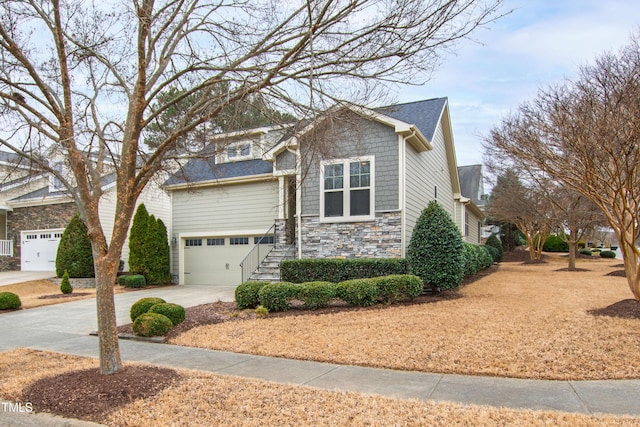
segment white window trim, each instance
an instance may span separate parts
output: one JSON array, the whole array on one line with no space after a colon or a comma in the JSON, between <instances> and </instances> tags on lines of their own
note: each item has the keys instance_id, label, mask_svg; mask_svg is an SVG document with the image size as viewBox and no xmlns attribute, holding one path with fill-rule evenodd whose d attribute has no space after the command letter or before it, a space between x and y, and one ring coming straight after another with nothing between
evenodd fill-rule
<instances>
[{"instance_id":1,"label":"white window trim","mask_svg":"<svg viewBox=\"0 0 640 427\"><path fill-rule=\"evenodd\" d=\"M351 158L326 160L320 162L320 210L319 214L320 222L326 223L343 222L352 222L371 221L375 219L375 156L364 156ZM325 217L325 204L324 173L326 165L344 164L344 170L343 203L343 209L349 209L350 203L350 171L349 164L355 162L360 162L363 161L370 161L370 183L369 187L370 193L370 204L369 215L359 216Z\"/></svg>"},{"instance_id":2,"label":"white window trim","mask_svg":"<svg viewBox=\"0 0 640 427\"><path fill-rule=\"evenodd\" d=\"M229 163L241 161L254 159L254 146L253 141L249 140L241 140L241 141L230 143L223 146L222 152L218 155L217 162L220 163ZM231 158L228 156L229 148L235 147L237 155ZM246 155L241 155L243 145L249 145L249 153Z\"/></svg>"}]
</instances>

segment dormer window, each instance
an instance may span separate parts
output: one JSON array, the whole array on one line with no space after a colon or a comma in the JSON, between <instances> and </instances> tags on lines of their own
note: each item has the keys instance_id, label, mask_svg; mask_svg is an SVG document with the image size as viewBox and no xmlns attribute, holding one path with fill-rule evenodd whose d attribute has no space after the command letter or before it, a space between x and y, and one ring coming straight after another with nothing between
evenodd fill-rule
<instances>
[{"instance_id":1,"label":"dormer window","mask_svg":"<svg viewBox=\"0 0 640 427\"><path fill-rule=\"evenodd\" d=\"M229 161L243 160L251 157L251 142L243 142L241 143L237 143L228 145L227 150L227 157Z\"/></svg>"}]
</instances>

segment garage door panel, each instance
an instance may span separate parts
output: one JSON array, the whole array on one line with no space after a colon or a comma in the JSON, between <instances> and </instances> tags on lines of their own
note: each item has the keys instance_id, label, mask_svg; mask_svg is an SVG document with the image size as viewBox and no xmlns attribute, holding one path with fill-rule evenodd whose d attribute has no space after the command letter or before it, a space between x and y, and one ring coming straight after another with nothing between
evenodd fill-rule
<instances>
[{"instance_id":1,"label":"garage door panel","mask_svg":"<svg viewBox=\"0 0 640 427\"><path fill-rule=\"evenodd\" d=\"M57 254L58 245L63 232L63 229L53 229L49 230L21 231L21 270L26 271L55 271L55 261Z\"/></svg>"},{"instance_id":2,"label":"garage door panel","mask_svg":"<svg viewBox=\"0 0 640 427\"><path fill-rule=\"evenodd\" d=\"M239 285L242 279L242 273L240 264L254 246L253 237L241 236L214 237L198 239L187 239L183 240L184 254L184 283L194 285ZM197 245L197 240L202 240ZM225 244L220 244L222 239Z\"/></svg>"}]
</instances>

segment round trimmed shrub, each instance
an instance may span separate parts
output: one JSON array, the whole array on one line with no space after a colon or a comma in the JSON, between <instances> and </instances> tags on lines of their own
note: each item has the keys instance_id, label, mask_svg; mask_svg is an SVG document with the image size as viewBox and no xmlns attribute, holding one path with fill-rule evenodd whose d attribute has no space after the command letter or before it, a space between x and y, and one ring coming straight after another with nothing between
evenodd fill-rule
<instances>
[{"instance_id":1,"label":"round trimmed shrub","mask_svg":"<svg viewBox=\"0 0 640 427\"><path fill-rule=\"evenodd\" d=\"M488 268L493 264L494 260L493 256L491 254L490 250L488 246L478 246L479 251L479 255L480 269L484 269Z\"/></svg>"},{"instance_id":2,"label":"round trimmed shrub","mask_svg":"<svg viewBox=\"0 0 640 427\"><path fill-rule=\"evenodd\" d=\"M124 286L125 286L125 282L127 277L129 277L126 275L119 275L116 280L117 285Z\"/></svg>"},{"instance_id":3,"label":"round trimmed shrub","mask_svg":"<svg viewBox=\"0 0 640 427\"><path fill-rule=\"evenodd\" d=\"M269 312L284 311L288 310L291 306L291 300L298 297L301 285L299 285L287 282L276 282L267 284L260 289L259 296L260 304L266 308Z\"/></svg>"},{"instance_id":4,"label":"round trimmed shrub","mask_svg":"<svg viewBox=\"0 0 640 427\"><path fill-rule=\"evenodd\" d=\"M390 275L371 279L377 287L377 298L384 303L393 303L404 298L412 299L417 296L423 293L424 287L422 280L418 276L410 275Z\"/></svg>"},{"instance_id":5,"label":"round trimmed shrub","mask_svg":"<svg viewBox=\"0 0 640 427\"><path fill-rule=\"evenodd\" d=\"M172 321L164 315L157 313L144 313L137 317L134 322L132 328L137 335L147 337L164 335L172 329L173 325Z\"/></svg>"},{"instance_id":6,"label":"round trimmed shrub","mask_svg":"<svg viewBox=\"0 0 640 427\"><path fill-rule=\"evenodd\" d=\"M130 317L131 321L135 321L136 318L143 314L147 313L152 306L156 304L165 303L166 301L161 298L153 297L147 297L140 299L133 304L130 309Z\"/></svg>"},{"instance_id":7,"label":"round trimmed shrub","mask_svg":"<svg viewBox=\"0 0 640 427\"><path fill-rule=\"evenodd\" d=\"M495 262L500 262L497 260L502 260L502 255L494 246L484 245L483 244L482 248L489 252L492 258L492 263Z\"/></svg>"},{"instance_id":8,"label":"round trimmed shrub","mask_svg":"<svg viewBox=\"0 0 640 427\"><path fill-rule=\"evenodd\" d=\"M336 298L336 287L335 283L320 281L308 282L302 284L297 297L304 302L304 307L310 309L316 309L327 306L332 300Z\"/></svg>"},{"instance_id":9,"label":"round trimmed shrub","mask_svg":"<svg viewBox=\"0 0 640 427\"><path fill-rule=\"evenodd\" d=\"M579 252L580 254L585 255L592 256L592 251L588 249L584 248L586 249L581 249Z\"/></svg>"},{"instance_id":10,"label":"round trimmed shrub","mask_svg":"<svg viewBox=\"0 0 640 427\"><path fill-rule=\"evenodd\" d=\"M378 292L378 288L374 280L370 279L354 279L339 283L336 288L337 297L341 299L350 305L365 307L375 305Z\"/></svg>"},{"instance_id":11,"label":"round trimmed shrub","mask_svg":"<svg viewBox=\"0 0 640 427\"><path fill-rule=\"evenodd\" d=\"M69 294L73 292L73 288L70 283L69 276L69 272L65 271L62 278L60 286L60 291L64 294Z\"/></svg>"},{"instance_id":12,"label":"round trimmed shrub","mask_svg":"<svg viewBox=\"0 0 640 427\"><path fill-rule=\"evenodd\" d=\"M180 305L172 303L158 303L151 306L147 313L156 313L161 314L169 318L174 326L179 324L184 321L186 316L184 307Z\"/></svg>"},{"instance_id":13,"label":"round trimmed shrub","mask_svg":"<svg viewBox=\"0 0 640 427\"><path fill-rule=\"evenodd\" d=\"M142 275L128 275L124 280L124 286L128 288L142 288L146 287L146 280L144 276Z\"/></svg>"},{"instance_id":14,"label":"round trimmed shrub","mask_svg":"<svg viewBox=\"0 0 640 427\"><path fill-rule=\"evenodd\" d=\"M555 235L550 235L546 240L543 246L543 251L548 252L568 252L569 248L568 244L561 236Z\"/></svg>"},{"instance_id":15,"label":"round trimmed shrub","mask_svg":"<svg viewBox=\"0 0 640 427\"><path fill-rule=\"evenodd\" d=\"M17 294L10 292L0 292L0 310L12 310L17 309L21 306L21 302L19 297Z\"/></svg>"},{"instance_id":16,"label":"round trimmed shrub","mask_svg":"<svg viewBox=\"0 0 640 427\"><path fill-rule=\"evenodd\" d=\"M613 251L607 250L605 250L600 252L600 257L605 258L614 258L616 257L616 253Z\"/></svg>"},{"instance_id":17,"label":"round trimmed shrub","mask_svg":"<svg viewBox=\"0 0 640 427\"><path fill-rule=\"evenodd\" d=\"M463 252L464 246L460 231L451 217L436 201L431 201L423 211L414 228L407 251L407 261L409 262L411 274L419 276L422 280L433 288L453 289L459 286L464 276L465 261Z\"/></svg>"},{"instance_id":18,"label":"round trimmed shrub","mask_svg":"<svg viewBox=\"0 0 640 427\"><path fill-rule=\"evenodd\" d=\"M241 284L236 287L235 292L235 298L238 309L256 308L260 303L259 296L259 292L268 282L253 281L249 281Z\"/></svg>"}]
</instances>

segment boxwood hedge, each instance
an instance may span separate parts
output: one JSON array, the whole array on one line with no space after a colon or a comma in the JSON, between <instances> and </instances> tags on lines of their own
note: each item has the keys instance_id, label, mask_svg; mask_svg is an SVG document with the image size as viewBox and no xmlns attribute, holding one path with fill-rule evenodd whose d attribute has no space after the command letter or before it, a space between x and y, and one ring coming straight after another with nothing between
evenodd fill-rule
<instances>
[{"instance_id":1,"label":"boxwood hedge","mask_svg":"<svg viewBox=\"0 0 640 427\"><path fill-rule=\"evenodd\" d=\"M387 259L379 258L369 258L337 259L327 258L325 259L309 259L287 260L282 262L280 268L282 280L294 283L301 283L319 281L338 283L346 280L375 277L397 274L403 274L407 273L407 261L402 258Z\"/></svg>"}]
</instances>

